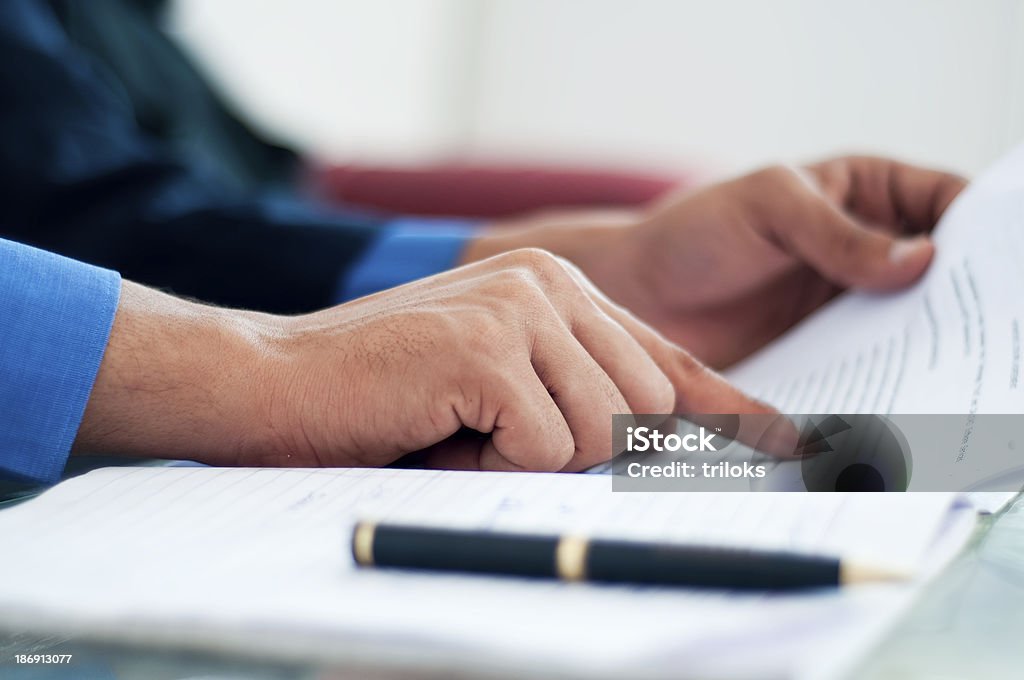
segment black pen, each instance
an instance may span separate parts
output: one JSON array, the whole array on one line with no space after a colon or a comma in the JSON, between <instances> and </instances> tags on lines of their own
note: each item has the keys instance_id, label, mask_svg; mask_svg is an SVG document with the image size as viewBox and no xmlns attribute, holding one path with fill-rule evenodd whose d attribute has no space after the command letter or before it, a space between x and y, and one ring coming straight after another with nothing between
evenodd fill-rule
<instances>
[{"instance_id":1,"label":"black pen","mask_svg":"<svg viewBox=\"0 0 1024 680\"><path fill-rule=\"evenodd\" d=\"M460 530L362 522L356 524L352 539L352 553L359 566L549 578L565 580L768 591L826 588L859 583L907 579L907 574L868 567L832 557L703 546L596 539L572 535L551 536Z\"/></svg>"}]
</instances>

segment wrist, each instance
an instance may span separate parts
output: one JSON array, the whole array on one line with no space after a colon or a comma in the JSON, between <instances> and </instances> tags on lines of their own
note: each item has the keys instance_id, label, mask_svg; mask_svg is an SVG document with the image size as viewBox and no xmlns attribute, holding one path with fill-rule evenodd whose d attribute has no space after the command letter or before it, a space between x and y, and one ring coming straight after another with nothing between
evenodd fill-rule
<instances>
[{"instance_id":1,"label":"wrist","mask_svg":"<svg viewBox=\"0 0 1024 680\"><path fill-rule=\"evenodd\" d=\"M265 407L261 401L267 379L264 361L269 338L277 331L272 317L211 307L175 298L125 281L107 347L75 442L74 451L118 455L194 459L217 465L240 464L246 452L263 441Z\"/></svg>"},{"instance_id":2,"label":"wrist","mask_svg":"<svg viewBox=\"0 0 1024 680\"><path fill-rule=\"evenodd\" d=\"M509 251L526 248L539 248L568 259L582 268L594 259L593 254L617 232L635 225L639 220L640 212L629 209L609 209L605 210L565 210L547 211L525 217L495 222L482 228L477 236L470 240L462 254L459 264L466 264Z\"/></svg>"}]
</instances>

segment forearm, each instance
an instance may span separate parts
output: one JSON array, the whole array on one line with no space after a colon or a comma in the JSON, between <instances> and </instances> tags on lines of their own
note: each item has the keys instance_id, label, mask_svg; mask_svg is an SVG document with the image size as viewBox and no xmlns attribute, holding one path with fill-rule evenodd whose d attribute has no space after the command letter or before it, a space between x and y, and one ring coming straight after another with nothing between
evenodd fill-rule
<instances>
[{"instance_id":1,"label":"forearm","mask_svg":"<svg viewBox=\"0 0 1024 680\"><path fill-rule=\"evenodd\" d=\"M258 397L266 379L262 358L269 350L268 340L274 334L274 317L217 308L190 302L129 282L124 282L111 334L72 452L197 459L212 464L239 464L246 455L264 445L265 422Z\"/></svg>"},{"instance_id":2,"label":"forearm","mask_svg":"<svg viewBox=\"0 0 1024 680\"><path fill-rule=\"evenodd\" d=\"M562 210L547 210L517 218L497 221L481 231L478 237L471 241L463 253L460 264L481 260L499 253L526 247L540 248L559 255L579 251L594 235L600 240L604 235L635 224L640 219L641 211L629 209L566 209Z\"/></svg>"}]
</instances>

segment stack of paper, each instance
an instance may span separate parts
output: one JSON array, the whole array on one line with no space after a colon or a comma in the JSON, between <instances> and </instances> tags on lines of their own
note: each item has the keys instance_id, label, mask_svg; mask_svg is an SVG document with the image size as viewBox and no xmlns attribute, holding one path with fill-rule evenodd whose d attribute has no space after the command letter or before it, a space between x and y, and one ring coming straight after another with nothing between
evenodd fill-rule
<instances>
[{"instance_id":1,"label":"stack of paper","mask_svg":"<svg viewBox=\"0 0 1024 680\"><path fill-rule=\"evenodd\" d=\"M949 494L904 495L612 493L610 478L596 475L440 472L398 470L152 469L105 469L66 482L38 498L0 514L0 539L6 550L0 565L0 626L19 631L33 630L315 659L480 667L517 673L631 677L827 677L859 655L911 599L917 585L954 555L970 533L976 514ZM348 546L354 521L364 518L403 520L441 525L558 532L569 530L604 536L778 548L842 556L916 572L916 583L781 596L602 586L487 577L359 570L352 562Z\"/></svg>"}]
</instances>

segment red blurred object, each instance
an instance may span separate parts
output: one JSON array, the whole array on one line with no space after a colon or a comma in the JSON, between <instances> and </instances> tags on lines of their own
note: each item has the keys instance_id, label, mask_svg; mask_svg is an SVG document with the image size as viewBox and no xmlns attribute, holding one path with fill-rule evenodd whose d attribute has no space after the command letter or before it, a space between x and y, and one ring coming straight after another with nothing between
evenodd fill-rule
<instances>
[{"instance_id":1,"label":"red blurred object","mask_svg":"<svg viewBox=\"0 0 1024 680\"><path fill-rule=\"evenodd\" d=\"M673 188L693 186L695 177L685 175L675 176L578 168L518 165L478 165L461 163L420 166L333 165L313 167L306 183L315 196L325 200L341 202L390 212L417 215L493 218L515 215L543 208L584 206L591 207L633 206L645 203Z\"/></svg>"}]
</instances>

